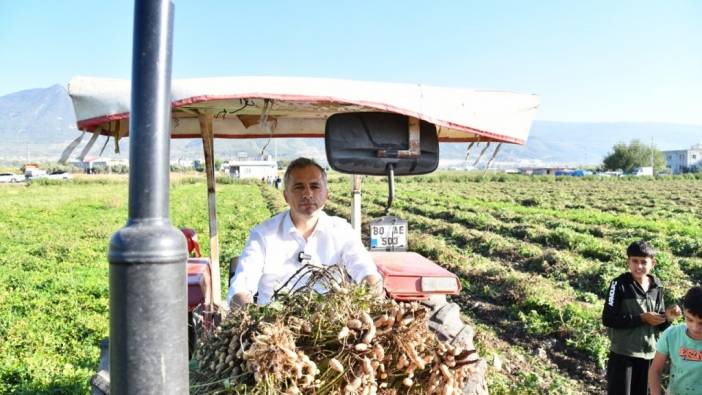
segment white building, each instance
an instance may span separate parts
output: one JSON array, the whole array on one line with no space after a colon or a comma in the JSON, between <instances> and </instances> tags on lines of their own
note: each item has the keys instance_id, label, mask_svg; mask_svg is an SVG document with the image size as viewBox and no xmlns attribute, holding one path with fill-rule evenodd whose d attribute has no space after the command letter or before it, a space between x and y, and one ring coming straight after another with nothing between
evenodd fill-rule
<instances>
[{"instance_id":1,"label":"white building","mask_svg":"<svg viewBox=\"0 0 702 395\"><path fill-rule=\"evenodd\" d=\"M242 179L260 179L268 181L277 178L277 165L275 161L268 160L264 161L244 160L234 160L229 162L229 173L231 177Z\"/></svg>"},{"instance_id":2,"label":"white building","mask_svg":"<svg viewBox=\"0 0 702 395\"><path fill-rule=\"evenodd\" d=\"M667 163L667 167L670 168L673 174L679 174L688 171L702 170L702 144L697 144L686 150L663 151L663 153Z\"/></svg>"},{"instance_id":3,"label":"white building","mask_svg":"<svg viewBox=\"0 0 702 395\"><path fill-rule=\"evenodd\" d=\"M170 161L170 166L185 169L192 169L193 167L193 161L191 160L187 160L182 158L178 158L180 159Z\"/></svg>"}]
</instances>

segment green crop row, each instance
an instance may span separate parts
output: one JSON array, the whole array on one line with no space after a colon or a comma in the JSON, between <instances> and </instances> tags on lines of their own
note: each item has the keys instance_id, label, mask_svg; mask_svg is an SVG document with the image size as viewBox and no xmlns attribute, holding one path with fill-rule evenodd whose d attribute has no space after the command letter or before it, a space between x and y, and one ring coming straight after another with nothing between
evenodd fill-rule
<instances>
[{"instance_id":1,"label":"green crop row","mask_svg":"<svg viewBox=\"0 0 702 395\"><path fill-rule=\"evenodd\" d=\"M624 253L627 244L621 243L615 244L607 240L578 232L565 226L558 226L551 229L541 226L534 226L529 223L521 222L516 225L495 220L486 221L485 216L464 211L453 210L447 211L435 206L422 206L413 204L411 202L397 204L406 211L426 217L443 220L453 224L458 224L470 230L480 231L474 239L486 254L514 260L529 268L544 272L548 275L559 276L570 280L574 287L603 296L613 273L623 270ZM670 283L675 291L672 296L680 295L691 284L688 277L678 264L679 259L664 251L658 254L656 273L662 280ZM654 245L658 239L653 239Z\"/></svg>"},{"instance_id":2,"label":"green crop row","mask_svg":"<svg viewBox=\"0 0 702 395\"><path fill-rule=\"evenodd\" d=\"M518 212L510 214L508 210L487 209L474 201L455 196L456 190L450 192L422 191L422 193L409 193L409 198L397 198L396 205L414 213L453 223L459 223L469 228L504 236L509 239L503 246L503 254L521 257L522 262L539 264L542 262L561 274L585 274L572 279L586 285L582 280L595 274L598 278L587 290L601 295L612 274L618 271L624 256L625 249L629 242L642 237L629 229L623 229L621 233L633 235L624 240L613 240L603 237L597 237L571 228L575 223L570 220L564 220L556 216L548 217L543 214L534 214L522 209ZM690 254L686 253L680 254L680 246L675 246L676 239L684 245L699 245L700 240L678 235L666 236L661 234L657 237L649 238L661 251L658 257L657 273L662 279L670 282L674 290L671 298L683 292L689 284L689 279L696 279L692 272L688 275L679 261ZM590 267L590 273L579 273L576 267ZM489 246L490 251L500 250L494 246ZM524 244L525 240L539 245ZM590 259L595 259L601 262L586 262ZM540 247L546 248L543 255L540 251ZM519 246L509 248L510 243ZM546 226L538 226L539 222ZM576 270L570 270L574 266Z\"/></svg>"},{"instance_id":3,"label":"green crop row","mask_svg":"<svg viewBox=\"0 0 702 395\"><path fill-rule=\"evenodd\" d=\"M693 220L702 216L702 202L696 198L702 191L702 186L694 180L679 179L644 182L624 182L620 180L604 180L588 182L583 181L546 183L516 181L473 183L464 178L465 182L461 183L459 176L454 176L456 181L437 182L438 178L429 178L434 180L431 184L402 181L408 179L398 178L398 188L422 188L427 191L424 185L438 191L465 191L473 197L493 202L513 203L529 207L537 207L549 209L581 209L588 208L606 213L644 216L650 219L665 219L673 217L686 218ZM369 179L364 185L383 184L378 179Z\"/></svg>"},{"instance_id":4,"label":"green crop row","mask_svg":"<svg viewBox=\"0 0 702 395\"><path fill-rule=\"evenodd\" d=\"M501 211L505 210L520 213L540 214L548 217L569 219L584 224L601 224L623 229L640 229L689 237L699 241L702 237L702 219L694 215L674 215L663 218L652 218L632 213L613 213L591 208L590 206L566 209L562 207L535 206L525 205L510 198L506 198L497 191L491 191L482 196L477 196L471 189L455 187L451 188L436 188L441 193L448 195L455 203L465 206L473 206ZM517 194L520 192L515 190L512 194ZM697 202L696 205L702 205L702 202ZM608 191L600 191L602 195ZM412 188L407 191L412 194ZM609 191L610 195L616 191ZM702 193L701 187L698 193ZM546 193L544 190L539 193ZM398 191L399 196L402 191Z\"/></svg>"}]
</instances>

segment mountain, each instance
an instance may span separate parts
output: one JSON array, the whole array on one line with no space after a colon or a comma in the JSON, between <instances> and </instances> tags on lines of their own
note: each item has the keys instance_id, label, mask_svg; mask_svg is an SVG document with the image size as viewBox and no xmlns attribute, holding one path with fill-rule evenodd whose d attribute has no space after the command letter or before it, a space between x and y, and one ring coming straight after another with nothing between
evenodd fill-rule
<instances>
[{"instance_id":1,"label":"mountain","mask_svg":"<svg viewBox=\"0 0 702 395\"><path fill-rule=\"evenodd\" d=\"M543 121L535 121L526 146L503 145L495 160L503 163L526 162L549 164L598 164L611 149L614 144L638 138L646 144L652 143L661 150L685 149L702 141L702 125L691 125L660 123L574 123ZM65 147L80 133L75 126L75 117L70 99L65 88L59 84L43 89L34 89L17 92L0 97L0 138L3 143L0 147L0 162L26 162L28 151L31 160L56 161ZM248 140L218 140L215 144L215 154L217 158L227 159L236 157L239 152L247 152L250 157L256 157L265 145L267 153L272 155L277 151L279 159L288 159L299 156L325 157L324 143L322 139L290 139L282 140L252 139ZM171 145L171 159L196 159L202 157L202 143L198 140L175 140ZM456 160L465 158L468 144L441 144L441 159ZM127 157L128 149L128 138L120 142L121 155L113 154L114 147L111 141L105 149L104 156ZM474 161L485 145L481 144L471 149L469 162ZM105 140L101 137L90 152L95 155L99 154ZM492 145L481 160L484 165L494 150ZM73 152L80 152L80 147Z\"/></svg>"},{"instance_id":2,"label":"mountain","mask_svg":"<svg viewBox=\"0 0 702 395\"><path fill-rule=\"evenodd\" d=\"M671 150L686 149L702 141L702 125L691 125L660 123L636 123L628 122L606 123L574 123L543 121L534 121L526 146L510 145L503 145L497 157L500 162L539 161L548 164L599 164L617 143L639 139L645 144L654 144L659 150ZM468 144L445 144L441 146L442 158L464 158ZM470 157L474 160L484 145L471 149ZM493 152L493 148L489 148L486 154Z\"/></svg>"},{"instance_id":3,"label":"mountain","mask_svg":"<svg viewBox=\"0 0 702 395\"><path fill-rule=\"evenodd\" d=\"M60 152L68 140L77 135L72 104L63 86L55 85L45 89L34 89L17 92L0 97L0 138L3 143L0 149L0 160L13 158L19 156L26 158L27 151L36 152L37 156L32 153L32 158L45 159Z\"/></svg>"}]
</instances>

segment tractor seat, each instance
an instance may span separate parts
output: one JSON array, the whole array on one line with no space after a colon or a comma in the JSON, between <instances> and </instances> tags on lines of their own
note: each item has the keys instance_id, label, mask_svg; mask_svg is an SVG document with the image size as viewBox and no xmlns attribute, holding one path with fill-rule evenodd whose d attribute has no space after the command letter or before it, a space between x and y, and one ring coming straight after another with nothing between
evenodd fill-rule
<instances>
[{"instance_id":1,"label":"tractor seat","mask_svg":"<svg viewBox=\"0 0 702 395\"><path fill-rule=\"evenodd\" d=\"M190 256L199 257L203 256L201 254L199 243L197 239L197 235L194 229L190 228L181 228L180 230L184 235L186 239L187 243L188 255Z\"/></svg>"}]
</instances>

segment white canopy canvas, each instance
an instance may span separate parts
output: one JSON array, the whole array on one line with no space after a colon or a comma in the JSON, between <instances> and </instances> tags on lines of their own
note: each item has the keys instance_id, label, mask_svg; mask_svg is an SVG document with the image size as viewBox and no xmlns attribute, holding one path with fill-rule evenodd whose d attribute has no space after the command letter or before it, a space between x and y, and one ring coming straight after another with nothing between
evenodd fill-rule
<instances>
[{"instance_id":1,"label":"white canopy canvas","mask_svg":"<svg viewBox=\"0 0 702 395\"><path fill-rule=\"evenodd\" d=\"M215 138L324 137L326 119L334 113L366 111L385 111L403 114L433 123L437 126L439 140L445 142L463 142L486 141L525 144L539 101L537 95L495 91L456 89L415 84L383 83L333 79L278 77L228 77L172 80L172 138L197 138L201 136L199 116L210 113L213 120L212 128ZM69 82L68 91L73 101L79 129L90 132L121 138L128 135L128 120L130 109L130 81L87 77L76 77Z\"/></svg>"}]
</instances>

